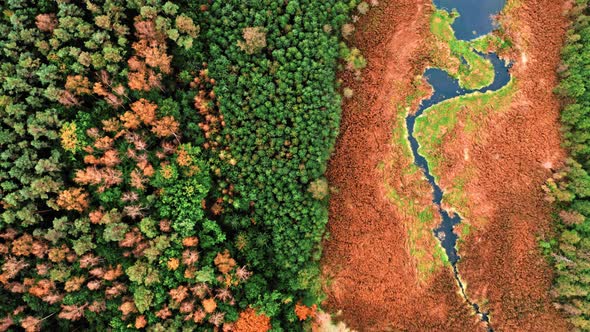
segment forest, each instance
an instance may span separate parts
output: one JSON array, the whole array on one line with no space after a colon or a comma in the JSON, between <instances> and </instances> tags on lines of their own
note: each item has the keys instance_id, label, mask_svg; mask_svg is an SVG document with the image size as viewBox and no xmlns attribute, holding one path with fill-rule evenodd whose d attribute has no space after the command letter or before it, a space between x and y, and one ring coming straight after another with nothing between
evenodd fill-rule
<instances>
[{"instance_id":1,"label":"forest","mask_svg":"<svg viewBox=\"0 0 590 332\"><path fill-rule=\"evenodd\" d=\"M340 60L352 53L340 41L357 1L210 1L112 0L92 1L8 0L3 3L0 24L0 284L0 330L53 331L91 330L210 331L300 331L316 317L322 296L318 264L327 216L327 183L322 176L339 128L340 100L335 76Z\"/></svg>"},{"instance_id":2,"label":"forest","mask_svg":"<svg viewBox=\"0 0 590 332\"><path fill-rule=\"evenodd\" d=\"M566 44L562 52L563 63L559 70L562 81L555 91L562 97L564 105L561 117L563 128L564 145L568 150L570 157L566 162L566 166L549 179L545 187L549 199L554 202L557 208L556 215L558 222L558 236L551 241L541 242L541 246L549 253L555 267L556 274L555 285L553 290L561 308L565 312L574 326L582 330L590 330L590 269L590 97L590 73L588 69L590 62L590 12L587 0L577 1L576 7L570 12L572 24L567 34Z\"/></svg>"}]
</instances>

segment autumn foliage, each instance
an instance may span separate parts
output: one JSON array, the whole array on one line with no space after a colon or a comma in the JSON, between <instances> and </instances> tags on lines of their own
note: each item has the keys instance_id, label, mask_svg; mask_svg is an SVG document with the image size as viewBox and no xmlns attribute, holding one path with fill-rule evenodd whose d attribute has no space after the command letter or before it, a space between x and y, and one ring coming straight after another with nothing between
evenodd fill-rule
<instances>
[{"instance_id":1,"label":"autumn foliage","mask_svg":"<svg viewBox=\"0 0 590 332\"><path fill-rule=\"evenodd\" d=\"M262 314L257 314L254 309L249 308L239 314L239 318L236 322L234 326L234 331L239 332L264 332L269 331L271 327L270 322L270 318Z\"/></svg>"},{"instance_id":2,"label":"autumn foliage","mask_svg":"<svg viewBox=\"0 0 590 332\"><path fill-rule=\"evenodd\" d=\"M64 209L69 210L75 210L81 212L85 210L88 206L88 194L84 192L82 188L72 188L61 192L57 200L57 204Z\"/></svg>"},{"instance_id":3,"label":"autumn foliage","mask_svg":"<svg viewBox=\"0 0 590 332\"><path fill-rule=\"evenodd\" d=\"M136 54L128 60L129 71L128 78L128 85L133 90L139 90L148 91L152 89L161 87L162 74L169 74L171 70L170 63L172 58L166 54L167 48L165 40L166 36L165 32L156 27L156 22L151 18L146 20L138 17L134 25L138 41L131 45Z\"/></svg>"},{"instance_id":4,"label":"autumn foliage","mask_svg":"<svg viewBox=\"0 0 590 332\"><path fill-rule=\"evenodd\" d=\"M299 320L304 321L308 319L308 318L312 318L316 315L317 311L317 305L314 304L313 306L309 307L304 305L300 303L298 303L295 307L295 313L299 319Z\"/></svg>"},{"instance_id":5,"label":"autumn foliage","mask_svg":"<svg viewBox=\"0 0 590 332\"><path fill-rule=\"evenodd\" d=\"M271 1L263 6L242 1L39 1L6 1L0 14L0 42L3 46L0 71L0 249L0 331L127 330L173 331L192 330L239 331L302 330L298 318L313 314L294 304L309 294L317 274L317 263L313 258L325 224L325 201L314 199L308 188L320 177L336 134L339 100L333 83L338 53L338 36L327 32L324 26L333 25L336 31L346 21L350 4L339 1Z\"/></svg>"}]
</instances>

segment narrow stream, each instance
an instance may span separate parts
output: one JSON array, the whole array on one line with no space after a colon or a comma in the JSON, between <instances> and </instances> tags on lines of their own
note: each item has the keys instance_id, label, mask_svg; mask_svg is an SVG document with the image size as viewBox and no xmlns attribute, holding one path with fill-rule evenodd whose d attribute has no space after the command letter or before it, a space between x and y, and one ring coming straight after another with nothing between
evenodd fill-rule
<instances>
[{"instance_id":1,"label":"narrow stream","mask_svg":"<svg viewBox=\"0 0 590 332\"><path fill-rule=\"evenodd\" d=\"M498 90L508 84L510 80L509 65L495 54L479 54L490 60L494 67L495 74L493 83L488 86L478 90L470 90L461 88L458 81L450 76L442 69L432 68L427 69L424 74L429 84L433 87L434 93L430 98L422 101L419 108L415 114L409 114L406 119L409 140L413 154L415 164L420 167L433 189L433 202L439 211L442 218L441 224L433 230L434 234L440 241L452 266L455 278L459 286L462 296L487 325L488 331L493 331L489 318L489 312L482 312L478 304L470 300L466 293L457 265L460 258L455 247L458 237L453 228L461 222L461 216L443 209L441 204L444 193L431 173L428 162L419 151L420 145L414 134L416 119L422 115L425 110L448 99L477 92L483 93ZM492 19L492 15L497 14L504 6L506 0L433 0L437 8L449 11L456 9L460 15L453 24L453 28L458 39L470 40L489 33L496 28Z\"/></svg>"}]
</instances>

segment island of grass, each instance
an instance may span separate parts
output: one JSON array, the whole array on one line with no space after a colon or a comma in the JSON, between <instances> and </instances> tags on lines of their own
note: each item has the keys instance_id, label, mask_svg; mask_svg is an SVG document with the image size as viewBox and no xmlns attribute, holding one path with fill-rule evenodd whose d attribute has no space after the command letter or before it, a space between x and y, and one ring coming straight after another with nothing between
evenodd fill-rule
<instances>
[{"instance_id":1,"label":"island of grass","mask_svg":"<svg viewBox=\"0 0 590 332\"><path fill-rule=\"evenodd\" d=\"M423 115L416 120L415 136L421 144L419 149L420 153L428 160L431 173L439 184L441 169L445 161L445 157L442 151L443 142L462 140L457 135L456 127L461 122L461 132L477 139L476 132L481 119L490 113L505 110L510 104L516 88L516 81L512 79L507 85L496 91L483 93L477 92L444 101L425 110ZM468 167L453 178L451 186L443 188L445 192L443 199L443 204L451 206L454 211L459 213L467 219L471 216L467 208L467 199L465 195L464 186L473 171Z\"/></svg>"},{"instance_id":2,"label":"island of grass","mask_svg":"<svg viewBox=\"0 0 590 332\"><path fill-rule=\"evenodd\" d=\"M414 195L409 195L390 185L384 179L388 199L403 213L408 237L407 243L410 255L413 257L417 275L419 281L425 283L444 266L450 266L449 260L440 244L432 235L432 230L439 222L435 207L429 205L425 206L419 203ZM397 106L398 110L396 122L392 135L392 141L402 148L403 155L410 163L401 170L405 178L415 181L407 186L417 188L423 184L422 179L416 174L421 174L419 167L413 163L412 151L407 139L408 133L405 124L406 112L411 110L416 101L427 98L429 91L424 87L425 81L421 78L416 78L413 83L415 89L413 93L406 97L405 103ZM383 163L377 166L381 171L386 167Z\"/></svg>"},{"instance_id":3,"label":"island of grass","mask_svg":"<svg viewBox=\"0 0 590 332\"><path fill-rule=\"evenodd\" d=\"M459 15L457 11L449 12L442 10L436 10L431 17L431 31L435 40L436 47L432 54L434 67L438 67L444 70L452 77L458 80L461 87L467 89L473 90L480 89L491 84L494 79L494 69L492 63L480 55L493 50L498 51L508 46L508 43L497 36L490 34L481 37L470 41L458 40L455 35L452 25L455 20Z\"/></svg>"},{"instance_id":4,"label":"island of grass","mask_svg":"<svg viewBox=\"0 0 590 332\"><path fill-rule=\"evenodd\" d=\"M428 160L431 173L437 183L440 183L440 176L445 160L443 152L443 143L459 140L458 132L472 137L477 130L479 122L490 112L503 110L510 104L516 88L516 81L512 78L507 85L496 91L489 91L485 93L476 92L460 96L444 101L425 110L422 116L416 119L414 135L420 143L419 153ZM487 34L471 41L457 40L452 25L459 16L457 11L450 12L438 9L432 13L430 29L436 41L436 46L434 50L433 65L445 71L452 77L458 80L460 86L465 89L475 90L483 88L493 83L495 76L493 64L487 59L481 54L504 51L510 47L509 42L494 34ZM467 199L464 188L465 184L472 174L474 169L467 167L453 177L450 184L444 185L445 194L442 203L452 211L459 213L466 218L470 218L471 214L467 209Z\"/></svg>"}]
</instances>

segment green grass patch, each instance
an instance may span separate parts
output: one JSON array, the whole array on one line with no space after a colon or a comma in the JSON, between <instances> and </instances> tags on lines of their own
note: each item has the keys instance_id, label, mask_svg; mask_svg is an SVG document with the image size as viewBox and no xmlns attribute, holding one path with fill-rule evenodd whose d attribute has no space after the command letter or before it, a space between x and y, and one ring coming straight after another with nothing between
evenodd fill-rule
<instances>
[{"instance_id":1,"label":"green grass patch","mask_svg":"<svg viewBox=\"0 0 590 332\"><path fill-rule=\"evenodd\" d=\"M487 34L489 35L482 36L474 40L470 41L471 44L474 50L483 53L487 53L491 50L497 52L503 51L511 47L511 45L509 42L494 34Z\"/></svg>"},{"instance_id":2,"label":"green grass patch","mask_svg":"<svg viewBox=\"0 0 590 332\"><path fill-rule=\"evenodd\" d=\"M507 13L523 5L523 0L507 0L506 4L503 9L502 12L503 13Z\"/></svg>"},{"instance_id":3,"label":"green grass patch","mask_svg":"<svg viewBox=\"0 0 590 332\"><path fill-rule=\"evenodd\" d=\"M461 174L454 178L453 181L452 187L446 191L444 196L443 201L453 207L461 211L465 211L467 206L467 202L468 200L464 189L468 178L470 174Z\"/></svg>"},{"instance_id":4,"label":"green grass patch","mask_svg":"<svg viewBox=\"0 0 590 332\"><path fill-rule=\"evenodd\" d=\"M457 61L448 60L450 66L442 69L447 71L451 76L459 80L461 87L469 89L479 89L491 84L494 79L494 71L493 64L488 60L480 56L476 51L483 51L488 50L490 46L501 46L501 42L491 37L480 38L473 41L468 41L458 40L455 36L452 26L453 22L459 15L456 11L450 12L443 10L436 10L431 17L431 31L437 40L448 45L450 50L450 57ZM453 62L459 63L456 71L450 69L456 66L450 65Z\"/></svg>"},{"instance_id":5,"label":"green grass patch","mask_svg":"<svg viewBox=\"0 0 590 332\"><path fill-rule=\"evenodd\" d=\"M456 250L459 251L463 243L465 243L465 240L469 235L472 232L473 226L468 223L464 222L463 222L458 225L456 229L458 236L457 242L455 246Z\"/></svg>"},{"instance_id":6,"label":"green grass patch","mask_svg":"<svg viewBox=\"0 0 590 332\"><path fill-rule=\"evenodd\" d=\"M435 214L431 206L424 207L417 205L412 197L402 195L393 188L386 184L389 199L401 210L406 214L405 220L407 228L409 248L410 255L415 259L418 277L421 282L425 282L434 273L441 267L449 264L446 254L437 241L433 241L432 226L434 222Z\"/></svg>"},{"instance_id":7,"label":"green grass patch","mask_svg":"<svg viewBox=\"0 0 590 332\"><path fill-rule=\"evenodd\" d=\"M444 10L437 10L432 14L431 21L431 32L439 39L445 42L450 42L456 39L452 25L455 19L459 16L458 12L454 11L450 13Z\"/></svg>"},{"instance_id":8,"label":"green grass patch","mask_svg":"<svg viewBox=\"0 0 590 332\"><path fill-rule=\"evenodd\" d=\"M513 78L506 86L494 92L480 93L475 93L450 99L426 109L423 115L416 120L415 135L420 144L419 152L428 160L431 173L438 183L440 179L440 167L444 161L444 156L441 152L441 146L443 141L455 139L454 130L460 120L464 123L463 131L467 134L474 134L478 130L481 116L485 116L491 111L500 111L506 109L512 101L517 83ZM467 198L463 189L470 174L461 174L454 179L453 186L445 192L444 200L463 214L466 209Z\"/></svg>"}]
</instances>

